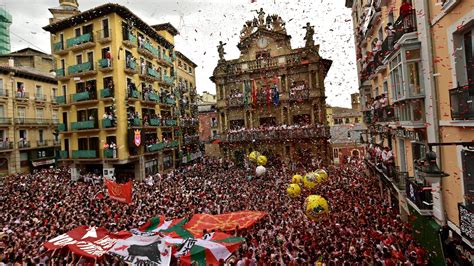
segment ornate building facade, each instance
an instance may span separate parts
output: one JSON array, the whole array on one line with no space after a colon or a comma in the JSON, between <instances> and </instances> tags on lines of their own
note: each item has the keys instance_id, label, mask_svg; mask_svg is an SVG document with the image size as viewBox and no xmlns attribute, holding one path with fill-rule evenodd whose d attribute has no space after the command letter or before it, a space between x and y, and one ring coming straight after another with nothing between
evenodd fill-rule
<instances>
[{"instance_id":1,"label":"ornate building facade","mask_svg":"<svg viewBox=\"0 0 474 266\"><path fill-rule=\"evenodd\" d=\"M301 48L293 49L290 42L291 36L287 34L283 20L277 15L266 15L261 8L256 19L246 22L242 30L239 43L240 57L232 60L225 60L224 43L220 42L218 49L220 59L211 79L216 84L219 133L221 138L221 153L240 162L252 150L257 150L271 157L275 156L289 162L315 158L321 158L326 164L330 159L328 140L330 134L326 118L324 80L331 65L332 61L321 58L319 54L319 45L315 45L313 39L314 29L309 23L305 26L306 32L306 45Z\"/></svg>"}]
</instances>

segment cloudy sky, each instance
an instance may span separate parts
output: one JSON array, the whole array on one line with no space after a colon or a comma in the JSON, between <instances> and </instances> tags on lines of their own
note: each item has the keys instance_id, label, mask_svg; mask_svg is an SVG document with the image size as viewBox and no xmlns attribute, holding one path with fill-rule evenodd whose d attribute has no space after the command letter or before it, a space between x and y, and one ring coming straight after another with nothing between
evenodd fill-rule
<instances>
[{"instance_id":1,"label":"cloudy sky","mask_svg":"<svg viewBox=\"0 0 474 266\"><path fill-rule=\"evenodd\" d=\"M350 10L344 7L344 1L324 0L256 0L255 4L248 0L117 0L114 2L125 6L150 24L170 22L180 31L180 35L175 38L176 48L185 54L198 65L197 74L197 87L199 92L206 91L215 93L215 86L209 79L217 62L217 45L220 39L227 43L226 50L226 59L238 58L239 52L236 46L239 40L238 36L245 21L253 18L252 10L262 7L266 13L278 13L287 23L287 31L292 37L292 47L303 47L305 31L302 27L308 22L315 26L315 43L320 45L320 54L325 58L333 60L333 64L326 80L326 88L327 102L332 105L350 107L350 94L357 91L357 76L355 68L355 54ZM47 24L50 14L47 8L59 6L59 0L0 0L0 4L5 6L13 17L13 23L11 27L12 50L16 50L29 46L50 53L49 34L41 29ZM86 10L105 3L107 1L89 0L78 0L82 11Z\"/></svg>"}]
</instances>

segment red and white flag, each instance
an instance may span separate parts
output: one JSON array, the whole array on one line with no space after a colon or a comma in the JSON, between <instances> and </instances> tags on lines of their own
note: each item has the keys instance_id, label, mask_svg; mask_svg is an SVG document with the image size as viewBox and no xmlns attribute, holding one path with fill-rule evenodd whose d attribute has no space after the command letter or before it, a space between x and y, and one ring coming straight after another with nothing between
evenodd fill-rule
<instances>
[{"instance_id":1,"label":"red and white flag","mask_svg":"<svg viewBox=\"0 0 474 266\"><path fill-rule=\"evenodd\" d=\"M116 200L120 202L127 203L129 204L132 203L132 181L128 181L128 182L123 184L114 182L114 181L107 179L105 179L107 190L110 197L111 198Z\"/></svg>"},{"instance_id":2,"label":"red and white flag","mask_svg":"<svg viewBox=\"0 0 474 266\"><path fill-rule=\"evenodd\" d=\"M80 226L64 234L58 236L46 242L44 245L48 250L57 250L66 247L73 253L82 256L95 259L100 258L120 240L131 236L131 234L127 232L121 232L117 234L113 234L102 227Z\"/></svg>"}]
</instances>

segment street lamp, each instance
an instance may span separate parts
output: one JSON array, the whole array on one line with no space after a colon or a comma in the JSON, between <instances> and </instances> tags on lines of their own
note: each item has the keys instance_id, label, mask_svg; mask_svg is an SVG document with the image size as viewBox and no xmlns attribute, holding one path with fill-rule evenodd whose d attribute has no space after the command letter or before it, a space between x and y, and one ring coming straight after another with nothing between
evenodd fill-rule
<instances>
[{"instance_id":1,"label":"street lamp","mask_svg":"<svg viewBox=\"0 0 474 266\"><path fill-rule=\"evenodd\" d=\"M433 146L457 146L470 147L474 147L474 141L469 142L459 142L437 143L428 143L428 151L425 156L425 157L419 160L415 160L416 167L420 176L424 177L433 178L440 178L450 176L441 170L437 164L436 159L437 155L432 149Z\"/></svg>"}]
</instances>

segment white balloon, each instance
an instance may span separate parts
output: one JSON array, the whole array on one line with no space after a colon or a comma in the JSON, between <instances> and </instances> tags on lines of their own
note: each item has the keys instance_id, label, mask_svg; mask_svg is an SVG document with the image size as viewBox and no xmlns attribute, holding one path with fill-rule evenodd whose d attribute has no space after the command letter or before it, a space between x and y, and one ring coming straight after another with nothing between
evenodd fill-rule
<instances>
[{"instance_id":1,"label":"white balloon","mask_svg":"<svg viewBox=\"0 0 474 266\"><path fill-rule=\"evenodd\" d=\"M266 172L266 168L263 166L258 166L256 169L256 176L260 176L265 174Z\"/></svg>"}]
</instances>

